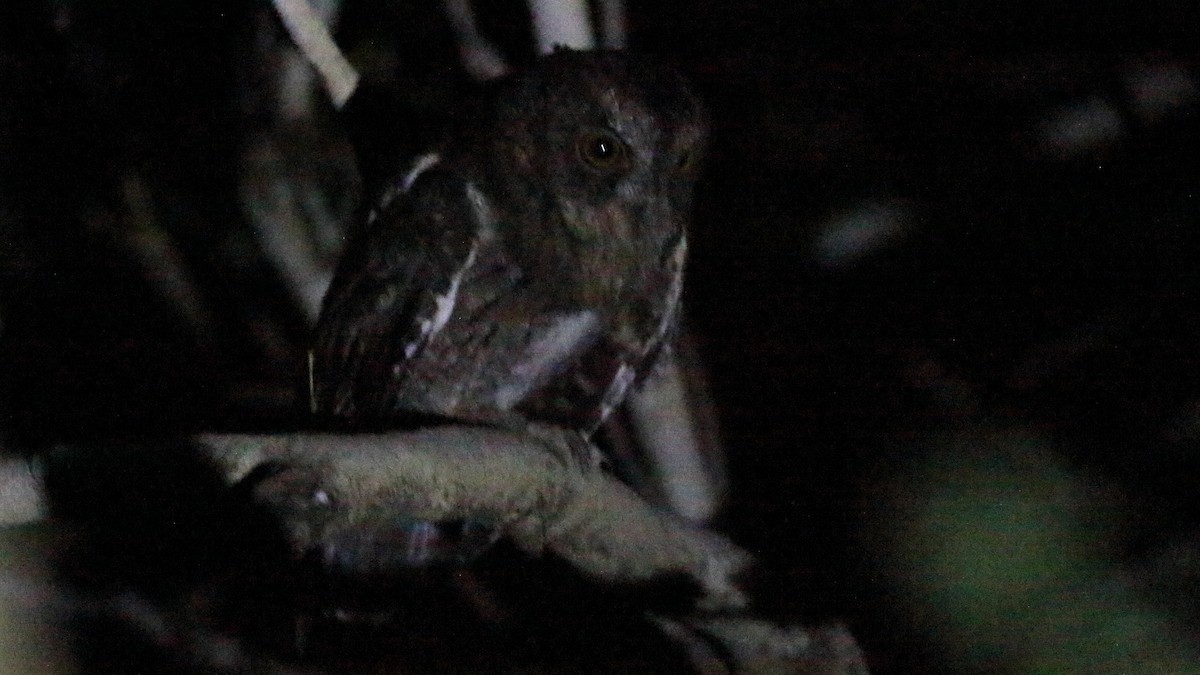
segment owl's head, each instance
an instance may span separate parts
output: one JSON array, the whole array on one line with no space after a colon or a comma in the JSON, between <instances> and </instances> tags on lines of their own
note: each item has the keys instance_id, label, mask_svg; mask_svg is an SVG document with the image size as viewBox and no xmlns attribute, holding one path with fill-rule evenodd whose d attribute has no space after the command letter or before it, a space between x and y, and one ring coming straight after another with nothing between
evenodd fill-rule
<instances>
[{"instance_id":1,"label":"owl's head","mask_svg":"<svg viewBox=\"0 0 1200 675\"><path fill-rule=\"evenodd\" d=\"M505 213L526 215L513 224L521 255L572 267L578 274L598 278L636 274L638 266L659 260L680 238L690 214L692 192L707 134L707 120L702 106L677 73L643 58L620 52L585 52L561 50L540 59L533 67L500 87L493 104L487 155L494 189L503 195Z\"/></svg>"}]
</instances>

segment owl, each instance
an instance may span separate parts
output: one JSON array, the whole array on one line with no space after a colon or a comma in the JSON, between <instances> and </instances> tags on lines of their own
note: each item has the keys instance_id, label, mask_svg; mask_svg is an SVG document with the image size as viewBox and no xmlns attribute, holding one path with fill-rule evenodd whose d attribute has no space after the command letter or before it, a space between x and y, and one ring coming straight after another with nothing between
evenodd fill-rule
<instances>
[{"instance_id":1,"label":"owl","mask_svg":"<svg viewBox=\"0 0 1200 675\"><path fill-rule=\"evenodd\" d=\"M461 112L442 143L389 185L350 240L322 307L310 356L310 396L313 410L363 426L381 426L411 415L429 415L471 422L543 422L593 434L651 368L672 337L679 317L693 190L708 127L702 106L677 73L627 53L559 51L540 59L524 73L495 84L483 99Z\"/></svg>"}]
</instances>

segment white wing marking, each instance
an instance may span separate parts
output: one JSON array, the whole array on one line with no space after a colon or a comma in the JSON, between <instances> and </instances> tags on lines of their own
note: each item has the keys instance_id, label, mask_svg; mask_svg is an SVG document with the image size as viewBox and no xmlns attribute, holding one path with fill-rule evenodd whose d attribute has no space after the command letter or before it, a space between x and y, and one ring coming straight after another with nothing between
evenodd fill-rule
<instances>
[{"instance_id":1,"label":"white wing marking","mask_svg":"<svg viewBox=\"0 0 1200 675\"><path fill-rule=\"evenodd\" d=\"M495 215L489 200L473 183L467 183L466 192L468 200L472 207L478 238L485 242L495 237Z\"/></svg>"},{"instance_id":2,"label":"white wing marking","mask_svg":"<svg viewBox=\"0 0 1200 675\"><path fill-rule=\"evenodd\" d=\"M435 309L432 317L421 319L419 326L419 334L417 338L404 346L404 353L406 358L411 358L421 346L441 331L452 316L461 284L466 274L476 261L479 244L478 240L474 240L467 256L463 263L454 274L446 291L434 298Z\"/></svg>"},{"instance_id":3,"label":"white wing marking","mask_svg":"<svg viewBox=\"0 0 1200 675\"><path fill-rule=\"evenodd\" d=\"M615 408L620 405L625 398L630 386L636 377L637 371L628 364L623 362L606 390L601 402L600 415L597 424L603 423Z\"/></svg>"},{"instance_id":4,"label":"white wing marking","mask_svg":"<svg viewBox=\"0 0 1200 675\"><path fill-rule=\"evenodd\" d=\"M427 153L416 158L408 171L398 184L393 184L383 193L378 203L369 213L367 219L367 225L373 224L379 215L383 211L399 196L408 192L418 177L430 168L440 162L440 155L436 153Z\"/></svg>"}]
</instances>

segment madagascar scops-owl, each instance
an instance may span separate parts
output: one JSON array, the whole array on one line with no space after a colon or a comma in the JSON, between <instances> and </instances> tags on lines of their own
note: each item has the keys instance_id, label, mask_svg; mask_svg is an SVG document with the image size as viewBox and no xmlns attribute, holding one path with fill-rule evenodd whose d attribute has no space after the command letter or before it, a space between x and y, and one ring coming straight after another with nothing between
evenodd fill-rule
<instances>
[{"instance_id":1,"label":"madagascar scops-owl","mask_svg":"<svg viewBox=\"0 0 1200 675\"><path fill-rule=\"evenodd\" d=\"M669 341L678 317L693 187L707 128L702 107L677 74L625 53L560 51L540 59L525 73L496 84L485 101L465 111L439 148L418 158L407 173L392 183L351 239L325 300L310 356L313 408L358 422L384 424L406 413L425 413L472 421L531 420L559 424L591 434L624 398Z\"/></svg>"}]
</instances>

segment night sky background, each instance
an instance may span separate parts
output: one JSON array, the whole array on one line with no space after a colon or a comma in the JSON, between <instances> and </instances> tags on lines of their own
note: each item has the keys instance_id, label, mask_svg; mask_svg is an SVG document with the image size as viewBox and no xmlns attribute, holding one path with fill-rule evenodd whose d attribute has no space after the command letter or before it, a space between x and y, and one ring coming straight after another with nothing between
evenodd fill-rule
<instances>
[{"instance_id":1,"label":"night sky background","mask_svg":"<svg viewBox=\"0 0 1200 675\"><path fill-rule=\"evenodd\" d=\"M1015 539L1062 515L1064 537L1010 550L1061 561L1077 536L1100 577L1135 592L1174 647L1195 653L1197 580L1200 450L1200 58L1200 7L1168 2L1047 3L631 2L629 43L685 71L712 111L714 139L698 194L687 301L688 321L708 365L728 455L732 494L721 528L764 560L763 605L774 615L847 621L879 672L1026 670L1019 627L947 628L965 613L922 603L937 592L913 591L903 540L922 531L918 511L951 492L954 515L1030 496L1030 520L1004 520ZM304 316L248 224L238 177L245 147L270 122L256 97L255 37L271 24L257 3L23 0L0 7L0 438L12 453L129 434L158 437L207 428L285 428L294 422L299 367L307 338ZM348 3L338 39L420 117L436 117L467 84L435 2ZM352 213L357 186L335 179L344 159L332 113L321 111L320 159L310 165L335 213ZM480 11L483 26L517 65L533 57L524 4L505 0ZM1007 516L983 508L976 529L988 531ZM1122 641L1085 621L1103 643ZM168 257L172 274L145 262ZM1073 620L1050 611L1049 624Z\"/></svg>"}]
</instances>

